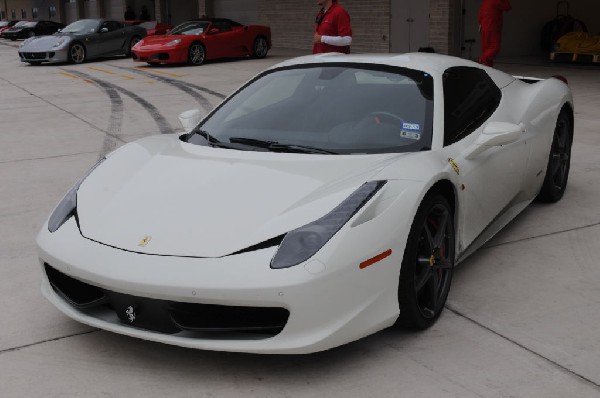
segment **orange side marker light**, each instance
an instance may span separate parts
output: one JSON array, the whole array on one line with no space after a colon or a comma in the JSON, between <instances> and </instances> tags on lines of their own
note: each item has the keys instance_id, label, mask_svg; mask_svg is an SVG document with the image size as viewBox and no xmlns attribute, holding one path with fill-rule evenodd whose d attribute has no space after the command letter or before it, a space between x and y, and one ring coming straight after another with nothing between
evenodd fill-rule
<instances>
[{"instance_id":1,"label":"orange side marker light","mask_svg":"<svg viewBox=\"0 0 600 398\"><path fill-rule=\"evenodd\" d=\"M392 250L388 248L388 250L372 258L361 263L360 262L359 268L362 269L366 268L388 257L392 254Z\"/></svg>"}]
</instances>

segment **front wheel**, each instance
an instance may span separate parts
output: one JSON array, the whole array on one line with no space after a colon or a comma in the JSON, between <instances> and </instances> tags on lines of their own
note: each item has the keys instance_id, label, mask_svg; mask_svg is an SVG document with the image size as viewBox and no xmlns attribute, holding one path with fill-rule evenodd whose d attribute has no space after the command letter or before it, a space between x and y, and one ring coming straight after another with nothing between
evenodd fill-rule
<instances>
[{"instance_id":1,"label":"front wheel","mask_svg":"<svg viewBox=\"0 0 600 398\"><path fill-rule=\"evenodd\" d=\"M566 189L569 174L572 142L572 125L570 119L565 111L561 111L558 117L555 129L547 166L546 175L541 190L536 199L541 202L552 203L559 201L562 197Z\"/></svg>"},{"instance_id":2,"label":"front wheel","mask_svg":"<svg viewBox=\"0 0 600 398\"><path fill-rule=\"evenodd\" d=\"M194 43L189 47L188 54L188 63L192 65L200 65L204 63L206 56L205 49L203 45L199 43Z\"/></svg>"},{"instance_id":3,"label":"front wheel","mask_svg":"<svg viewBox=\"0 0 600 398\"><path fill-rule=\"evenodd\" d=\"M84 46L80 43L76 43L72 44L69 50L69 60L74 63L76 64L80 64L84 62L86 57L86 51Z\"/></svg>"},{"instance_id":4,"label":"front wheel","mask_svg":"<svg viewBox=\"0 0 600 398\"><path fill-rule=\"evenodd\" d=\"M259 37L255 39L253 47L253 57L258 58L265 58L267 54L268 50L268 45L267 40L263 37Z\"/></svg>"},{"instance_id":5,"label":"front wheel","mask_svg":"<svg viewBox=\"0 0 600 398\"><path fill-rule=\"evenodd\" d=\"M135 45L142 40L141 39L139 36L135 36L131 38L129 45L128 51L126 55L129 56L132 54L132 50Z\"/></svg>"},{"instance_id":6,"label":"front wheel","mask_svg":"<svg viewBox=\"0 0 600 398\"><path fill-rule=\"evenodd\" d=\"M399 324L406 327L423 330L433 325L438 318L444 307L450 287L454 266L455 244L455 232L453 218L453 210L446 199L440 194L430 194L425 197L417 212L410 231L401 267L398 296L400 308Z\"/></svg>"}]
</instances>

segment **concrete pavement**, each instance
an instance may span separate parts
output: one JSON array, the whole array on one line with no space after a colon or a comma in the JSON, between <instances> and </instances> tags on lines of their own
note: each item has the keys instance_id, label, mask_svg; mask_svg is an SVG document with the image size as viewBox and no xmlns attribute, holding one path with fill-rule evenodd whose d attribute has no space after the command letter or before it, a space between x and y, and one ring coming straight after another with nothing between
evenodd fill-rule
<instances>
[{"instance_id":1,"label":"concrete pavement","mask_svg":"<svg viewBox=\"0 0 600 398\"><path fill-rule=\"evenodd\" d=\"M33 67L19 63L14 46L2 44L0 48L0 295L0 397L164 397L380 397L403 396L432 397L600 397L600 267L595 256L600 239L600 111L600 69L550 65L499 64L498 68L516 74L546 77L559 73L568 77L576 99L575 141L569 186L562 201L554 205L534 204L484 247L456 270L447 308L436 325L422 334L389 329L351 344L322 353L304 356L265 356L197 351L142 341L92 329L68 319L46 301L39 292L41 276L33 240L51 210L77 178L103 154L120 145L144 136L179 129L178 113L195 107L207 112L226 95L263 68L295 54L290 51L274 50L267 59L217 62L199 67L138 68L128 59L116 58L83 64Z\"/></svg>"}]
</instances>

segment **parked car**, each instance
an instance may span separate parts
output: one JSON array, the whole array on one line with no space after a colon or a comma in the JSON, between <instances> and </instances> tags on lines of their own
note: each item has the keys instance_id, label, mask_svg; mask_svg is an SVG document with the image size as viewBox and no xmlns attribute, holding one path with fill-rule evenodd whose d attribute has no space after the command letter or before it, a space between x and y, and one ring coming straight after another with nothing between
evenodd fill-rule
<instances>
[{"instance_id":1,"label":"parked car","mask_svg":"<svg viewBox=\"0 0 600 398\"><path fill-rule=\"evenodd\" d=\"M163 36L149 36L136 45L132 50L133 59L137 62L146 62L150 64L169 63L188 63L194 65L200 65L210 59L251 56L258 58L264 58L271 47L271 32L269 27L254 25L244 26L228 19L220 19L213 18L185 22L177 26L167 34Z\"/></svg>"},{"instance_id":2,"label":"parked car","mask_svg":"<svg viewBox=\"0 0 600 398\"><path fill-rule=\"evenodd\" d=\"M595 63L600 63L600 35L591 35L586 32L570 32L558 39L555 45L554 51L550 53L550 60L556 60L567 57L571 62L575 62L583 58Z\"/></svg>"},{"instance_id":3,"label":"parked car","mask_svg":"<svg viewBox=\"0 0 600 398\"><path fill-rule=\"evenodd\" d=\"M13 26L13 27L1 33L0 36L6 39L16 40L19 39L25 39L30 37L39 36L50 35L65 27L64 24L51 21L46 21L43 20L39 21L27 21L22 24Z\"/></svg>"},{"instance_id":4,"label":"parked car","mask_svg":"<svg viewBox=\"0 0 600 398\"><path fill-rule=\"evenodd\" d=\"M3 28L0 29L0 38L4 38L3 33L11 29L19 28L29 22L32 22L28 20L19 20L21 21L17 21L11 26L7 26Z\"/></svg>"},{"instance_id":5,"label":"parked car","mask_svg":"<svg viewBox=\"0 0 600 398\"><path fill-rule=\"evenodd\" d=\"M88 325L144 339L201 349L266 353L304 353L325 350L360 338L397 323L421 330L433 325L443 311L455 265L466 258L536 199L550 203L560 200L567 186L573 130L574 101L568 85L558 79L523 79L462 59L435 54L418 53L401 55L318 55L289 60L268 69L244 85L203 119L197 110L180 115L186 133L154 136L124 145L101 160L64 197L36 237L45 296L66 315Z\"/></svg>"},{"instance_id":6,"label":"parked car","mask_svg":"<svg viewBox=\"0 0 600 398\"><path fill-rule=\"evenodd\" d=\"M12 20L8 21L9 20L3 20L5 21L0 21L0 33L11 28L12 27L17 23L20 21L16 20Z\"/></svg>"},{"instance_id":7,"label":"parked car","mask_svg":"<svg viewBox=\"0 0 600 398\"><path fill-rule=\"evenodd\" d=\"M163 35L167 33L172 29L172 25L167 24L155 21L134 20L132 21L125 21L126 24L139 26L147 30L147 36L158 35Z\"/></svg>"},{"instance_id":8,"label":"parked car","mask_svg":"<svg viewBox=\"0 0 600 398\"><path fill-rule=\"evenodd\" d=\"M146 30L137 26L126 26L121 22L102 19L85 19L74 22L52 36L34 37L26 40L19 49L20 60L32 64L39 64L43 62L64 62L81 63L87 60L104 56L123 55L129 55L132 47L146 35Z\"/></svg>"}]
</instances>

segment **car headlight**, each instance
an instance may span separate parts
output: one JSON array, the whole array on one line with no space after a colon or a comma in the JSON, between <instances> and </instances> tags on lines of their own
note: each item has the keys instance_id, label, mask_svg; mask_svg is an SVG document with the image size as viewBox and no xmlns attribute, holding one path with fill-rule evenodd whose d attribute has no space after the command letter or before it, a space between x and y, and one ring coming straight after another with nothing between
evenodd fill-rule
<instances>
[{"instance_id":1,"label":"car headlight","mask_svg":"<svg viewBox=\"0 0 600 398\"><path fill-rule=\"evenodd\" d=\"M35 39L35 37L31 37L26 39L21 43L20 47L22 47L28 43Z\"/></svg>"},{"instance_id":2,"label":"car headlight","mask_svg":"<svg viewBox=\"0 0 600 398\"><path fill-rule=\"evenodd\" d=\"M98 166L107 158L103 157L74 185L60 202L53 212L48 222L48 230L52 233L59 229L69 218L75 215L77 206L77 192L80 186L83 182L92 172Z\"/></svg>"},{"instance_id":3,"label":"car headlight","mask_svg":"<svg viewBox=\"0 0 600 398\"><path fill-rule=\"evenodd\" d=\"M167 46L174 46L180 43L181 43L182 40L180 39L175 39L165 45Z\"/></svg>"},{"instance_id":4,"label":"car headlight","mask_svg":"<svg viewBox=\"0 0 600 398\"><path fill-rule=\"evenodd\" d=\"M338 206L329 213L318 220L290 232L286 235L274 257L271 262L271 268L276 269L288 268L301 263L309 259L329 241L384 185L386 181L372 181L364 184L354 192Z\"/></svg>"},{"instance_id":5,"label":"car headlight","mask_svg":"<svg viewBox=\"0 0 600 398\"><path fill-rule=\"evenodd\" d=\"M64 38L60 38L51 48L51 49L55 49L60 47L64 45L68 40L67 38L63 37Z\"/></svg>"}]
</instances>

